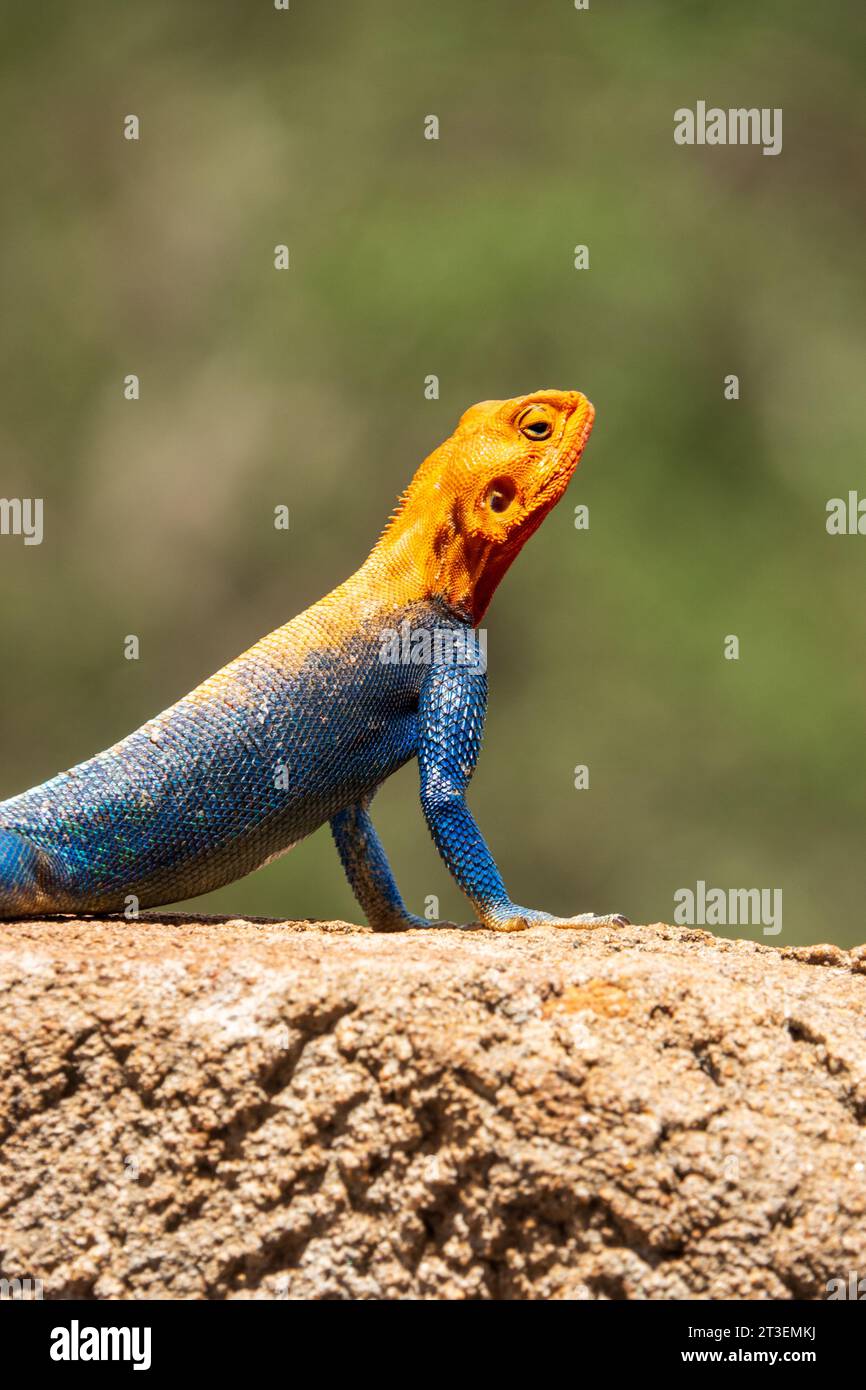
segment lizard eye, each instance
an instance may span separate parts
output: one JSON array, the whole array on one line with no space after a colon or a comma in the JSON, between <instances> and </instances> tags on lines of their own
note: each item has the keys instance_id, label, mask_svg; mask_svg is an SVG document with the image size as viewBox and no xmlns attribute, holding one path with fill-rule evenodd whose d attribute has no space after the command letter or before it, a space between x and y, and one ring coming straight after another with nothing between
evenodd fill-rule
<instances>
[{"instance_id":1,"label":"lizard eye","mask_svg":"<svg viewBox=\"0 0 866 1390\"><path fill-rule=\"evenodd\" d=\"M517 419L517 427L524 436L533 440L545 440L551 436L553 427L552 422L547 414L537 406L530 406Z\"/></svg>"},{"instance_id":2,"label":"lizard eye","mask_svg":"<svg viewBox=\"0 0 866 1390\"><path fill-rule=\"evenodd\" d=\"M508 479L502 477L490 484L485 495L485 504L491 511L500 514L506 511L514 500L516 493L515 485Z\"/></svg>"}]
</instances>

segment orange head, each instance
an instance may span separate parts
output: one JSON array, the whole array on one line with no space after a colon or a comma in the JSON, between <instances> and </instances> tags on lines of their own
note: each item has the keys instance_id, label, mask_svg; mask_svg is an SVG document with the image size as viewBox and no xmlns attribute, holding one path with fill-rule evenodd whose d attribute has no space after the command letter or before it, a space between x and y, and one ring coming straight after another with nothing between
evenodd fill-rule
<instances>
[{"instance_id":1,"label":"orange head","mask_svg":"<svg viewBox=\"0 0 866 1390\"><path fill-rule=\"evenodd\" d=\"M477 403L463 414L453 435L425 460L405 492L372 557L378 570L384 563L393 587L405 597L440 597L477 623L484 614L497 585L524 544L562 496L579 461L593 424L594 408L578 391L542 390L515 399Z\"/></svg>"}]
</instances>

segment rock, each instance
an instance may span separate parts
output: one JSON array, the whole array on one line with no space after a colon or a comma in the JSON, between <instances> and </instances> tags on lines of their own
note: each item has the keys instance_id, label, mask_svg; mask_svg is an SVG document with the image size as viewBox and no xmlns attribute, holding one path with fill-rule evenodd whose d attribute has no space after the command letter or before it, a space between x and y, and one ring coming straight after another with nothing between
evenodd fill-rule
<instances>
[{"instance_id":1,"label":"rock","mask_svg":"<svg viewBox=\"0 0 866 1390\"><path fill-rule=\"evenodd\" d=\"M0 926L0 1274L42 1279L45 1297L154 1298L825 1298L829 1280L866 1272L865 955L828 946L782 950L662 925L567 932L541 928L515 935L447 930L382 936L352 926L162 916L134 923L106 920L16 923Z\"/></svg>"}]
</instances>

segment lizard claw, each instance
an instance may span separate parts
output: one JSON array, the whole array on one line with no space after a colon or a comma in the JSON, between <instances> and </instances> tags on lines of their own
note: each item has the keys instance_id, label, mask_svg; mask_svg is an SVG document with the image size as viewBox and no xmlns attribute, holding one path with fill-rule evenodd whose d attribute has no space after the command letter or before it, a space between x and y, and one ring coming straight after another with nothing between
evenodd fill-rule
<instances>
[{"instance_id":1,"label":"lizard claw","mask_svg":"<svg viewBox=\"0 0 866 1390\"><path fill-rule=\"evenodd\" d=\"M600 926L605 925L626 926L631 925L630 919L622 914L597 915L592 913L584 913L568 919L557 920L556 925L561 927Z\"/></svg>"}]
</instances>

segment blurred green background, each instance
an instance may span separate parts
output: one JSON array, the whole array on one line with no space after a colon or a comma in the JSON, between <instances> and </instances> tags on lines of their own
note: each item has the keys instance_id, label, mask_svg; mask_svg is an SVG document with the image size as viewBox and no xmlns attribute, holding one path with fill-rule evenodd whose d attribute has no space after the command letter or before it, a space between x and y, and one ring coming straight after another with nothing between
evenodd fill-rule
<instances>
[{"instance_id":1,"label":"blurred green background","mask_svg":"<svg viewBox=\"0 0 866 1390\"><path fill-rule=\"evenodd\" d=\"M405 481L471 402L552 386L583 389L597 405L598 423L575 483L503 583L488 617L492 699L484 748L469 799L517 901L561 912L622 910L638 922L672 918L674 891L696 884L783 889L785 927L773 943L864 940L866 538L826 535L826 500L866 486L863 267L866 16L863 5L750 0L604 3L384 0L296 0L281 14L266 0L151 0L147 3L3 5L0 94L2 120L0 494L45 497L45 544L0 539L2 710L0 796L11 795L115 741L346 576L362 561ZM288 857L195 905L210 911L359 919L325 828ZM376 819L411 907L437 893L444 916L469 913L426 837L412 764L379 793ZM784 108L784 151L774 159L753 148L680 148L673 143L673 111L702 99L712 105ZM127 113L141 117L140 142L121 138ZM292 269L274 271L273 246L287 243ZM141 400L124 401L123 378L140 375ZM291 507L291 531L273 529L273 508ZM590 790L573 790L574 765L590 766ZM722 659L726 634L740 636L740 661ZM590 505L590 530L573 529L576 503ZM590 270L573 269L575 244L590 246ZM123 638L140 636L141 660L124 660ZM740 375L740 400L723 399L726 374ZM422 138L428 113L441 121L438 143ZM424 377L440 376L440 400L424 399Z\"/></svg>"}]
</instances>

